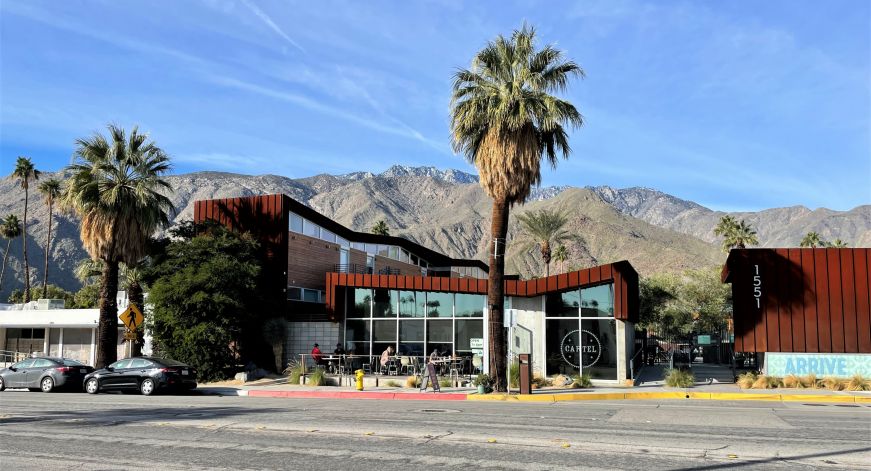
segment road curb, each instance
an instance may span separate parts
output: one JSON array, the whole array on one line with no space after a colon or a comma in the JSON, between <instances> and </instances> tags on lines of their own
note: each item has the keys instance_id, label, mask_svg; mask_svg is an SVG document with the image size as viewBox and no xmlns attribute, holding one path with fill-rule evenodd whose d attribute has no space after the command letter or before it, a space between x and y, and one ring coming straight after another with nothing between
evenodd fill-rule
<instances>
[{"instance_id":1,"label":"road curb","mask_svg":"<svg viewBox=\"0 0 871 471\"><path fill-rule=\"evenodd\" d=\"M478 395L467 395L467 401L537 402L599 401L604 400L665 400L682 399L732 401L761 401L831 403L871 403L871 397L855 396L780 394L723 393L685 392L676 392L640 393L581 393L517 395L498 394Z\"/></svg>"},{"instance_id":2,"label":"road curb","mask_svg":"<svg viewBox=\"0 0 871 471\"><path fill-rule=\"evenodd\" d=\"M310 398L343 399L382 400L427 400L450 401L462 401L467 399L466 393L402 393L380 392L346 392L338 391L334 392L328 391L279 391L247 390L247 397L254 397L291 398Z\"/></svg>"}]
</instances>

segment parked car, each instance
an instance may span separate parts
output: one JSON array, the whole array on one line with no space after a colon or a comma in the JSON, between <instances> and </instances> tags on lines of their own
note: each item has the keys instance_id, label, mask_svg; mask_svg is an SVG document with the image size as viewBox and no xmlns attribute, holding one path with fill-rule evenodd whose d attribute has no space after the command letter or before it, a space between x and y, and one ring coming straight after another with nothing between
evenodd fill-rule
<instances>
[{"instance_id":1,"label":"parked car","mask_svg":"<svg viewBox=\"0 0 871 471\"><path fill-rule=\"evenodd\" d=\"M76 389L80 387L82 379L88 374L94 371L94 368L71 359L42 356L23 360L0 370L0 391L9 388L27 388L33 391L51 392L57 389L67 387Z\"/></svg>"},{"instance_id":2,"label":"parked car","mask_svg":"<svg viewBox=\"0 0 871 471\"><path fill-rule=\"evenodd\" d=\"M197 388L197 371L188 365L172 360L153 357L135 357L117 361L105 368L92 372L85 377L83 383L85 391L91 394L95 394L102 391L138 390L142 395L150 395L161 390L191 390Z\"/></svg>"}]
</instances>

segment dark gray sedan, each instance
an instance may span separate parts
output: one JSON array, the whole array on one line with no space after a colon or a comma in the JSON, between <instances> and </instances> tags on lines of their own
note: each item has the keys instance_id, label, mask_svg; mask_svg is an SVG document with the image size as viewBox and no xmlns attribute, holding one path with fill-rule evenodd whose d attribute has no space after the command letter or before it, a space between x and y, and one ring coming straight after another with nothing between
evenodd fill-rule
<instances>
[{"instance_id":1,"label":"dark gray sedan","mask_svg":"<svg viewBox=\"0 0 871 471\"><path fill-rule=\"evenodd\" d=\"M37 357L23 360L0 370L0 391L9 388L27 388L33 391L51 392L56 389L67 387L73 389L80 390L83 378L94 370L92 367L71 359L51 357Z\"/></svg>"}]
</instances>

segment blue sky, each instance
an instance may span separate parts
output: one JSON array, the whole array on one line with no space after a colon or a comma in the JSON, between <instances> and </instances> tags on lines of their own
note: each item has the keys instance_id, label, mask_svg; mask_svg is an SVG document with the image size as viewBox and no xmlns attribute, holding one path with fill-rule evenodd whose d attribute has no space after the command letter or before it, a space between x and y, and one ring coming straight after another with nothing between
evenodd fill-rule
<instances>
[{"instance_id":1,"label":"blue sky","mask_svg":"<svg viewBox=\"0 0 871 471\"><path fill-rule=\"evenodd\" d=\"M54 171L69 163L74 139L104 128L107 122L144 128L173 158L176 172L211 170L303 177L323 172L380 171L395 163L475 170L450 149L448 111L451 74L497 33L508 34L525 20L537 27L542 42L556 44L587 71L587 79L574 82L565 95L585 114L586 125L571 135L572 157L544 175L544 185L647 186L721 210L751 210L796 204L845 210L871 201L871 3L859 1L640 2L615 0L571 2L333 2L188 0L180 1L2 1L0 11L0 173L8 175L18 154L32 157L39 168Z\"/></svg>"}]
</instances>

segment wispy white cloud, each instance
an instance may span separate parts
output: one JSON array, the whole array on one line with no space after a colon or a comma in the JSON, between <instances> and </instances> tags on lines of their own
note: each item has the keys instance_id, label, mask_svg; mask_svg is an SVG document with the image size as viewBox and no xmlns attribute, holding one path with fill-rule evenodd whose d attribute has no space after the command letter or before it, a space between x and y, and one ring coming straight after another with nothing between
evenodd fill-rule
<instances>
[{"instance_id":1,"label":"wispy white cloud","mask_svg":"<svg viewBox=\"0 0 871 471\"><path fill-rule=\"evenodd\" d=\"M242 3L256 16L273 31L293 46L305 54L306 50L301 45L294 40L281 28L273 21L271 17L262 10L256 5L248 0L241 0Z\"/></svg>"}]
</instances>

